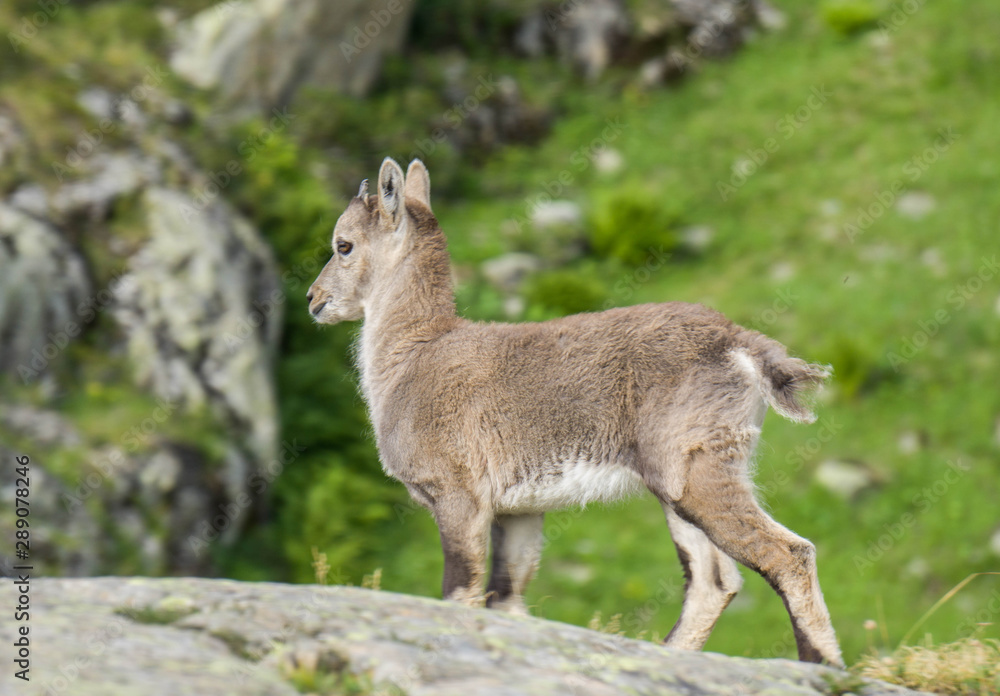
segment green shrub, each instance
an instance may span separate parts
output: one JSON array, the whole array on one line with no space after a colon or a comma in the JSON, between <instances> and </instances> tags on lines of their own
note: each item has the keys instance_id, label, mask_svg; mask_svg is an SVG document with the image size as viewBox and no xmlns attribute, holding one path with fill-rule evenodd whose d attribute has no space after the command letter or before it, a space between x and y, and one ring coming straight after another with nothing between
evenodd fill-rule
<instances>
[{"instance_id":1,"label":"green shrub","mask_svg":"<svg viewBox=\"0 0 1000 696\"><path fill-rule=\"evenodd\" d=\"M875 25L881 13L877 5L869 0L827 0L821 6L821 14L826 24L839 33L845 35L850 35L869 28Z\"/></svg>"},{"instance_id":2,"label":"green shrub","mask_svg":"<svg viewBox=\"0 0 1000 696\"><path fill-rule=\"evenodd\" d=\"M592 253L600 259L613 258L631 266L639 266L647 260L654 248L669 253L677 247L680 213L660 197L637 191L628 190L614 193L596 205L589 219L589 241Z\"/></svg>"},{"instance_id":3,"label":"green shrub","mask_svg":"<svg viewBox=\"0 0 1000 696\"><path fill-rule=\"evenodd\" d=\"M538 320L555 316L597 310L606 294L606 290L602 282L591 273L566 269L540 274L529 279L525 293L525 297L529 305L528 319Z\"/></svg>"}]
</instances>

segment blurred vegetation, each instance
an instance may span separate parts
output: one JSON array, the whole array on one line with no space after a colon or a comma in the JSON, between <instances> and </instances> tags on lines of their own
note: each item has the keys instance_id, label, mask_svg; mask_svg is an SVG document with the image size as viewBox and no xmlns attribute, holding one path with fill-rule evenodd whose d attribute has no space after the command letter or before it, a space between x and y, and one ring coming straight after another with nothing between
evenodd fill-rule
<instances>
[{"instance_id":1,"label":"blurred vegetation","mask_svg":"<svg viewBox=\"0 0 1000 696\"><path fill-rule=\"evenodd\" d=\"M476 272L479 262L515 248L544 249L545 231L512 238L502 222L524 218L539 187L560 177L582 145L599 136L609 118L626 124L612 144L626 163L621 173L581 170L562 194L584 208L587 254L526 281L524 318L543 318L606 306L670 300L703 302L784 342L798 355L833 364L835 376L819 407L820 422L803 428L769 415L756 471L767 505L778 520L817 543L821 583L849 662L867 648L866 619L895 641L946 589L971 572L995 570L1000 562L990 548L1000 496L1000 365L999 276L987 277L977 293L963 290L998 248L1000 148L995 125L1000 117L1000 21L992 0L925 4L880 28L895 10L862 2L777 2L790 18L786 31L760 36L730 61L701 64L697 74L674 88L643 91L617 71L587 85L552 60L520 60L500 49L509 18L487 19L476 2L421 1L413 26L413 55L391 61L375 94L363 100L315 92L300 98L296 122L261 146L226 195L264 231L280 258L287 301L278 377L283 437L307 448L269 490L266 511L235 545L216 548L221 574L243 579L312 582L312 546L326 555L336 577L355 583L379 567L384 589L438 596L442 564L434 523L380 469L350 358L356 326L315 327L306 312L305 291L326 259L329 230L361 178L372 177L386 154L405 160L417 149L432 173L435 205L462 281L457 293L461 311L476 319L504 320L503 298ZM28 180L56 185L49 161L61 159L80 131L93 125L74 98L86 83L127 90L148 65L166 65L167 39L151 11L159 2L73 2L20 53L0 45L0 101L16 110L36 150L29 164L0 173L0 193ZM680 611L681 574L658 503L648 496L634 502L549 514L544 564L527 597L535 614L584 626L596 611L617 615L627 635L664 636ZM449 104L441 92L441 64L457 51L466 52L469 81L483 71L514 76L529 103L549 105L558 116L544 141L464 154L446 145L419 149ZM793 657L794 641L782 604L763 580L746 572L747 585L722 618L707 649L752 656ZM89 435L106 429L141 396L117 386L87 388L92 381L116 384L114 366L90 332L65 368L82 390L59 404ZM219 171L261 126L254 120L229 129L208 126L212 100L168 76L162 88L195 109L192 124L156 126L185 145L206 171ZM984 581L936 614L926 628L944 641L965 637L978 623L980 637L1000 637L991 603L998 586ZM890 207L853 239L843 231L895 181L933 196L937 206L920 220ZM825 460L861 461L883 481L846 501L816 483L815 470ZM680 226L698 224L715 232L708 250L638 274L651 246L676 249ZM914 356L899 365L891 361L943 307L949 317ZM10 28L36 4L18 0L0 8L0 26ZM931 163L925 157L942 128L953 128L958 140ZM779 145L749 176L744 172L770 138ZM210 441L210 424L187 416L176 427L202 428ZM956 460L969 466L954 482L944 475ZM211 3L173 3L186 15ZM100 274L115 267L108 259L90 259ZM723 198L720 182L736 189Z\"/></svg>"}]
</instances>

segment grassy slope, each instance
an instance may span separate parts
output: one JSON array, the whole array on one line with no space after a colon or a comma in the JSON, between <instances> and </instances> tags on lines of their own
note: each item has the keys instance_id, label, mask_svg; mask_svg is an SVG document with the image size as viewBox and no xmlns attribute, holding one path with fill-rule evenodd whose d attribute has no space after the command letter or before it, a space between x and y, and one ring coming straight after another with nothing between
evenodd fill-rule
<instances>
[{"instance_id":1,"label":"grassy slope","mask_svg":"<svg viewBox=\"0 0 1000 696\"><path fill-rule=\"evenodd\" d=\"M854 660L870 640L861 625L883 613L889 640L894 643L935 599L970 572L998 568L987 541L997 525L998 449L993 430L1000 411L997 311L1000 277L992 277L959 308L948 293L971 278L997 249L1000 78L996 71L998 22L987 1L965 3L961 13L929 3L882 43L876 33L844 40L827 29L807 3L785 7L792 21L787 31L756 42L730 63L710 65L678 90L580 97L582 108L556 125L553 137L537 150L514 150L494 160L483 174L486 201L439 201L436 208L459 264L494 254L501 220L522 214L541 187L570 165L572 153L599 135L607 118L620 117L628 127L612 145L625 154L625 172L608 177L589 170L579 175L567 195L583 204L625 187L683 202L684 219L716 230L712 248L702 259L662 267L625 302L676 300L705 302L784 341L799 355L832 363L838 374L821 405L820 423L796 427L770 414L757 468L767 504L777 519L818 544L821 582L848 659ZM549 515L550 542L529 599L541 616L584 624L594 610L623 614L622 629L664 635L679 611L679 567L657 503L647 498L636 503ZM781 603L762 580L747 576L746 588L721 621L707 648L734 654L791 656L795 649ZM421 515L405 548L385 560L385 587L435 594L440 563L425 551L437 541L431 522ZM919 222L889 210L851 243L842 228L896 180L934 196L938 207ZM860 459L884 477L885 484L848 503L814 485L814 469L824 459ZM984 578L936 615L925 628L941 641L956 637L959 625L985 606L997 583ZM716 184L730 179L732 164L773 137L781 147L725 202ZM914 359L895 372L887 354L901 349L940 308L949 320ZM932 146L942 126L960 137L913 182L911 160ZM857 568L872 543L902 520L905 531L868 568ZM826 87L828 101L791 129L780 119L806 105L813 87ZM924 446L906 455L896 443L905 432L916 432ZM960 459L971 468L945 487L946 462ZM782 289L796 296L789 309L768 320ZM793 449L812 443L814 451L796 468ZM675 588L666 603L648 602L662 586ZM824 437L824 421L840 428L832 438ZM938 253L940 268L924 262ZM832 199L841 212L822 209Z\"/></svg>"}]
</instances>

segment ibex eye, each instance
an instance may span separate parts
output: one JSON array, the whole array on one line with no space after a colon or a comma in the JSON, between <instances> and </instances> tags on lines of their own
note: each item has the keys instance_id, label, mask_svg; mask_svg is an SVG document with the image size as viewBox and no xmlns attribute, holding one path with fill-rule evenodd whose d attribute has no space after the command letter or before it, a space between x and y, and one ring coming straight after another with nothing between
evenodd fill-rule
<instances>
[{"instance_id":1,"label":"ibex eye","mask_svg":"<svg viewBox=\"0 0 1000 696\"><path fill-rule=\"evenodd\" d=\"M344 241L337 241L336 248L339 253L346 256L352 251L353 246L350 242Z\"/></svg>"}]
</instances>

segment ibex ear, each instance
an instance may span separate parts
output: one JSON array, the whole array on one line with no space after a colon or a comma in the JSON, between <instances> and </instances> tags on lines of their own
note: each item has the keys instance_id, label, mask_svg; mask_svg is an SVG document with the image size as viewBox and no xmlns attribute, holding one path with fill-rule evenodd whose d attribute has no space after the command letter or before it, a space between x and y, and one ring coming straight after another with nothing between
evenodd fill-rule
<instances>
[{"instance_id":1,"label":"ibex ear","mask_svg":"<svg viewBox=\"0 0 1000 696\"><path fill-rule=\"evenodd\" d=\"M378 182L378 200L382 212L392 220L394 224L398 224L403 212L403 195L404 177L401 167L392 159L387 157L383 162L380 170Z\"/></svg>"},{"instance_id":2,"label":"ibex ear","mask_svg":"<svg viewBox=\"0 0 1000 696\"><path fill-rule=\"evenodd\" d=\"M421 160L415 158L410 164L407 171L404 190L405 198L418 201L425 205L429 209L431 208L430 201L430 183L428 170Z\"/></svg>"}]
</instances>

